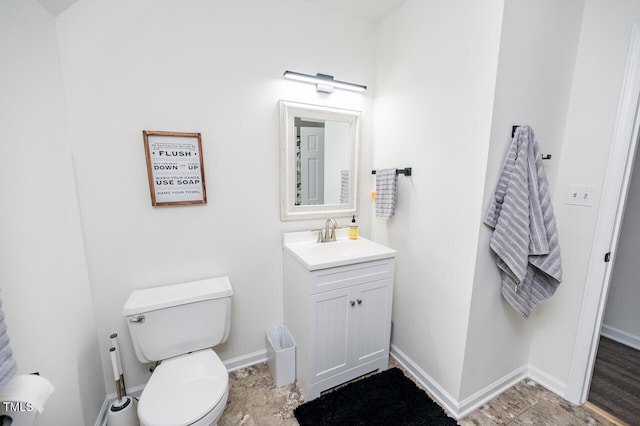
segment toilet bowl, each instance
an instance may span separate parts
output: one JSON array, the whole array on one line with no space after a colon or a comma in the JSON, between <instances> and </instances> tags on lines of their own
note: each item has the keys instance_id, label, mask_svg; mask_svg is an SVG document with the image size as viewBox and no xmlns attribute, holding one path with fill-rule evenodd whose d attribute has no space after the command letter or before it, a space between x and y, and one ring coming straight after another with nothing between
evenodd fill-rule
<instances>
[{"instance_id":1,"label":"toilet bowl","mask_svg":"<svg viewBox=\"0 0 640 426\"><path fill-rule=\"evenodd\" d=\"M140 398L138 405L138 415L142 426L192 426L211 425L217 423L224 409L228 396L228 373L225 366L213 350L207 349L165 360L155 369Z\"/></svg>"},{"instance_id":2,"label":"toilet bowl","mask_svg":"<svg viewBox=\"0 0 640 426\"><path fill-rule=\"evenodd\" d=\"M223 412L228 398L228 371L212 348L227 340L230 330L231 300L233 293L228 276L134 291L125 304L122 313L126 317L136 356L141 363L161 361L154 370L138 401L137 413L142 426L209 426L217 423Z\"/></svg>"}]
</instances>

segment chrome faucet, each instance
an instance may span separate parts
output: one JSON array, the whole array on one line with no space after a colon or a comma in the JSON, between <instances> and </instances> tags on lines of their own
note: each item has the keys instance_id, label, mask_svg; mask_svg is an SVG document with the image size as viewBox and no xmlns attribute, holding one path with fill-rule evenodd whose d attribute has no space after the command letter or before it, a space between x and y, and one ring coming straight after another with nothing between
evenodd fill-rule
<instances>
[{"instance_id":1,"label":"chrome faucet","mask_svg":"<svg viewBox=\"0 0 640 426\"><path fill-rule=\"evenodd\" d=\"M336 234L337 222L332 218L327 218L325 225L324 233L322 229L318 231L318 238L317 242L321 243L328 242L336 241Z\"/></svg>"}]
</instances>

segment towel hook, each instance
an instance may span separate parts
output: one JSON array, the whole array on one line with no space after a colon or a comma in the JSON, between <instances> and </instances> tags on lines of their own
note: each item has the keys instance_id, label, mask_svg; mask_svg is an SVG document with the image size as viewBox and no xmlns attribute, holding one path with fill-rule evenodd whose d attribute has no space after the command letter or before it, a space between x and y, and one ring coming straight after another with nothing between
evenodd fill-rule
<instances>
[{"instance_id":1,"label":"towel hook","mask_svg":"<svg viewBox=\"0 0 640 426\"><path fill-rule=\"evenodd\" d=\"M552 157L552 155L550 154L541 154L542 161L543 160L550 160ZM512 128L511 137L513 138L515 134L517 128L521 126L517 125L513 125Z\"/></svg>"}]
</instances>

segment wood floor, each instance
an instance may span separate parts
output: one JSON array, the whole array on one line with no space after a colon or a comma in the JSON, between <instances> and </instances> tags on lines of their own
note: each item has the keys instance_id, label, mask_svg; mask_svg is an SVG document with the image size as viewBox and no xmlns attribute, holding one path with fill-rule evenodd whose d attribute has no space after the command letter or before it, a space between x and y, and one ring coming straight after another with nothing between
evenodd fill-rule
<instances>
[{"instance_id":1,"label":"wood floor","mask_svg":"<svg viewBox=\"0 0 640 426\"><path fill-rule=\"evenodd\" d=\"M634 349L607 338L601 337L594 369L588 401L630 425L640 425L640 351Z\"/></svg>"}]
</instances>

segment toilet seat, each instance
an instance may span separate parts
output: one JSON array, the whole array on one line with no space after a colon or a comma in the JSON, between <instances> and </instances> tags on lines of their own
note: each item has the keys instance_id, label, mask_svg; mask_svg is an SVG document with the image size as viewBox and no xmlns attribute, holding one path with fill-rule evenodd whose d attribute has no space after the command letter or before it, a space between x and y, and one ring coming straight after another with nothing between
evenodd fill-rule
<instances>
[{"instance_id":1,"label":"toilet seat","mask_svg":"<svg viewBox=\"0 0 640 426\"><path fill-rule=\"evenodd\" d=\"M142 425L149 426L183 426L192 425L205 417L214 417L209 415L213 411L222 411L228 395L228 371L215 352L211 349L207 349L179 356L164 361L157 366L143 391L138 404L138 414Z\"/></svg>"}]
</instances>

